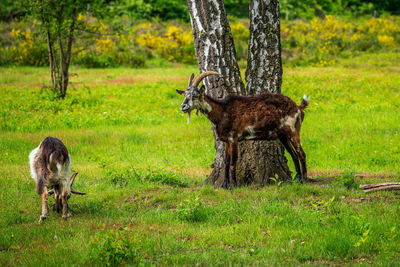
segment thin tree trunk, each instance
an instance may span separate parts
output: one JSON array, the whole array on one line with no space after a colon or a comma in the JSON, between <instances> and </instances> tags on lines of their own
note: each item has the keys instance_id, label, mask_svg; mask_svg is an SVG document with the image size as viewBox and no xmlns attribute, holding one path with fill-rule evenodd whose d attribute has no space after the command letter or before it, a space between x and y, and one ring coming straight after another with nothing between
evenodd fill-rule
<instances>
[{"instance_id":1,"label":"thin tree trunk","mask_svg":"<svg viewBox=\"0 0 400 267\"><path fill-rule=\"evenodd\" d=\"M53 44L54 40L51 37L51 36L49 28L50 26L48 21L45 16L44 11L42 6L42 13L41 15L42 23L46 29L46 33L48 49L49 59L49 63L51 74L51 78L52 86L55 90L56 86L56 81L55 64L54 51ZM41 0L40 4L43 4Z\"/></svg>"},{"instance_id":2,"label":"thin tree trunk","mask_svg":"<svg viewBox=\"0 0 400 267\"><path fill-rule=\"evenodd\" d=\"M61 97L64 98L66 93L65 90L64 85L65 73L65 69L64 52L62 40L62 38L59 34L58 38L59 38L59 59L60 73L61 77L59 81L60 91Z\"/></svg>"},{"instance_id":3,"label":"thin tree trunk","mask_svg":"<svg viewBox=\"0 0 400 267\"><path fill-rule=\"evenodd\" d=\"M246 94L243 82L240 76L240 71L236 61L236 54L228 20L222 0L187 0L193 30L195 49L199 65L200 72L209 71L217 71L223 75L223 79L210 76L205 79L206 93L215 98L222 98L229 94ZM250 184L264 184L267 178L272 177L276 174L281 178L286 179L291 176L286 163L287 161L282 154L281 146L276 142L247 141L239 144L239 158L237 168L237 181L239 185ZM214 133L216 154L214 161L212 165L214 169L206 181L220 187L224 179L224 147L223 143L216 140L216 136L215 129L212 127ZM261 66L263 62L255 60L252 68L262 67L264 71L268 72L268 66ZM272 88L279 88L280 93L281 73L281 65L277 70L280 71L279 79L268 82L270 85L274 85L276 80L280 83ZM253 34L253 43L261 41L268 41L269 36L263 39L259 39ZM260 79L270 79L270 76L263 75ZM279 53L273 56L278 57L280 65L280 46ZM253 94L256 90L248 86ZM260 92L267 90L263 86ZM279 15L279 7L276 7L277 11ZM271 42L266 45L271 47ZM253 60L254 54L249 59ZM268 51L263 51L260 53L265 53Z\"/></svg>"},{"instance_id":4,"label":"thin tree trunk","mask_svg":"<svg viewBox=\"0 0 400 267\"><path fill-rule=\"evenodd\" d=\"M69 81L69 68L71 57L72 44L73 40L75 27L75 23L77 15L76 1L73 1L74 8L73 11L72 22L71 22L69 31L67 39L67 48L65 56L63 74L62 89L63 87L63 97L65 97Z\"/></svg>"},{"instance_id":5,"label":"thin tree trunk","mask_svg":"<svg viewBox=\"0 0 400 267\"><path fill-rule=\"evenodd\" d=\"M47 34L47 40L49 57L49 61L51 73L51 77L52 87L55 88L56 88L56 78L55 67L55 63L53 47L52 43L53 41L51 38L50 32L47 30L46 36Z\"/></svg>"}]
</instances>

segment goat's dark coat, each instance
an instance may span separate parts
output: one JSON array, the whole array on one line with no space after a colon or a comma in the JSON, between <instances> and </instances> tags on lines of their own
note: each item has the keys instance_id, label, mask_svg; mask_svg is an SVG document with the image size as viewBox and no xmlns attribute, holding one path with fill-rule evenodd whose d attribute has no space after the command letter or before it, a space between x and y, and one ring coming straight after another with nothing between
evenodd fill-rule
<instances>
[{"instance_id":1,"label":"goat's dark coat","mask_svg":"<svg viewBox=\"0 0 400 267\"><path fill-rule=\"evenodd\" d=\"M205 101L210 104L215 104L220 105L224 114L221 120L212 122L216 125L219 140L227 142L231 134L233 134L239 138L239 142L252 134L245 130L247 126L254 126L255 135L251 140L271 140L277 138L277 130L280 126L282 118L286 116L294 117L297 112L301 111L301 121L304 116L305 101L303 100L302 105L298 106L288 97L281 94L264 93L256 96L244 96L230 95L221 100L215 100L205 95ZM207 114L206 110L201 109L201 112Z\"/></svg>"}]
</instances>

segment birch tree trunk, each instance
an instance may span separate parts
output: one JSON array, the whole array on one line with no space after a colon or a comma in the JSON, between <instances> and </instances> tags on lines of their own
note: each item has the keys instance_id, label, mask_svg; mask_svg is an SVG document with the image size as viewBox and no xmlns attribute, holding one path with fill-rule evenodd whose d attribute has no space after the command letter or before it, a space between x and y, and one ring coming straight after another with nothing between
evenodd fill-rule
<instances>
[{"instance_id":1,"label":"birch tree trunk","mask_svg":"<svg viewBox=\"0 0 400 267\"><path fill-rule=\"evenodd\" d=\"M245 87L240 75L240 71L236 59L236 54L229 24L225 11L223 0L187 0L193 31L195 48L196 54L198 61L200 73L207 71L215 71L221 73L224 78L220 78L213 76L209 76L202 81L206 87L206 93L214 98L219 99L223 98L228 94L245 94ZM224 162L223 158L225 147L223 142L216 140L216 132L214 126L211 126L215 141L214 146L216 150L216 155L213 165L212 163L213 170L207 181L211 183L222 183L224 172Z\"/></svg>"},{"instance_id":2,"label":"birch tree trunk","mask_svg":"<svg viewBox=\"0 0 400 267\"><path fill-rule=\"evenodd\" d=\"M248 54L246 74L246 90L249 95L254 95L266 92L281 93L282 73L281 51L280 36L279 0L250 0L250 4L249 8L250 14L250 42L248 48ZM262 185L266 182L270 182L268 178L277 176L281 180L287 180L291 179L290 171L287 165L287 160L284 154L284 146L278 141L250 141L240 143L240 153L238 161L237 170L238 178L243 180L248 183L257 183Z\"/></svg>"},{"instance_id":3,"label":"birch tree trunk","mask_svg":"<svg viewBox=\"0 0 400 267\"><path fill-rule=\"evenodd\" d=\"M193 31L195 50L198 61L200 73L207 71L216 71L222 74L223 78L208 76L204 81L207 94L219 100L229 94L237 94L246 95L246 90L240 75L240 70L236 61L236 55L235 48L224 6L223 0L187 0ZM280 57L279 8L278 1L271 2L272 8L264 1L251 1L250 7L251 17L251 39L249 47L249 57L248 61L252 64L246 72L246 79L256 79L247 86L248 93L254 94L267 91L280 92L282 72ZM290 172L287 166L287 161L283 154L283 150L278 142L252 141L248 141L239 143L239 157L237 167L237 185L254 184L262 185L277 174L281 179L290 179ZM216 156L212 165L213 170L206 182L211 183L218 187L222 184L224 177L224 144L216 139L215 128L212 126L215 142Z\"/></svg>"}]
</instances>

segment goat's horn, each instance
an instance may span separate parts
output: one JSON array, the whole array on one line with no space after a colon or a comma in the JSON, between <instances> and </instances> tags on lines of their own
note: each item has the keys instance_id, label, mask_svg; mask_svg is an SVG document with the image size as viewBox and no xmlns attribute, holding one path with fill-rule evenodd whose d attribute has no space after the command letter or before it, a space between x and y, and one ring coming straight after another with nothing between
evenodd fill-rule
<instances>
[{"instance_id":1,"label":"goat's horn","mask_svg":"<svg viewBox=\"0 0 400 267\"><path fill-rule=\"evenodd\" d=\"M192 73L189 79L188 86L188 87L191 86L194 76L194 73Z\"/></svg>"},{"instance_id":2,"label":"goat's horn","mask_svg":"<svg viewBox=\"0 0 400 267\"><path fill-rule=\"evenodd\" d=\"M72 188L71 189L71 193L81 195L86 195L86 193L81 192Z\"/></svg>"},{"instance_id":3,"label":"goat's horn","mask_svg":"<svg viewBox=\"0 0 400 267\"><path fill-rule=\"evenodd\" d=\"M72 186L76 177L78 174L78 172L76 172L71 176L70 185L71 189L71 193L81 195L86 195L86 193L84 193L72 188Z\"/></svg>"},{"instance_id":4,"label":"goat's horn","mask_svg":"<svg viewBox=\"0 0 400 267\"><path fill-rule=\"evenodd\" d=\"M76 172L71 176L70 183L71 188L73 184L75 179L78 174L78 172Z\"/></svg>"},{"instance_id":5,"label":"goat's horn","mask_svg":"<svg viewBox=\"0 0 400 267\"><path fill-rule=\"evenodd\" d=\"M200 74L193 80L192 85L192 86L197 87L202 80L206 77L210 75L221 75L217 72L212 71L208 71Z\"/></svg>"}]
</instances>

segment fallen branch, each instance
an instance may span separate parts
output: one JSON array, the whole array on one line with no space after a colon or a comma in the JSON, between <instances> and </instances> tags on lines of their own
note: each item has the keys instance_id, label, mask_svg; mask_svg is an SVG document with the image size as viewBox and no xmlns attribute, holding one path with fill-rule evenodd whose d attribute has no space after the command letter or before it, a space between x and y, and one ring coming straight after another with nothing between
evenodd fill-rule
<instances>
[{"instance_id":1,"label":"fallen branch","mask_svg":"<svg viewBox=\"0 0 400 267\"><path fill-rule=\"evenodd\" d=\"M360 185L360 188L363 189L364 192L373 192L383 190L400 190L400 183L396 182L390 182L392 183L388 183L370 184L366 184Z\"/></svg>"}]
</instances>

